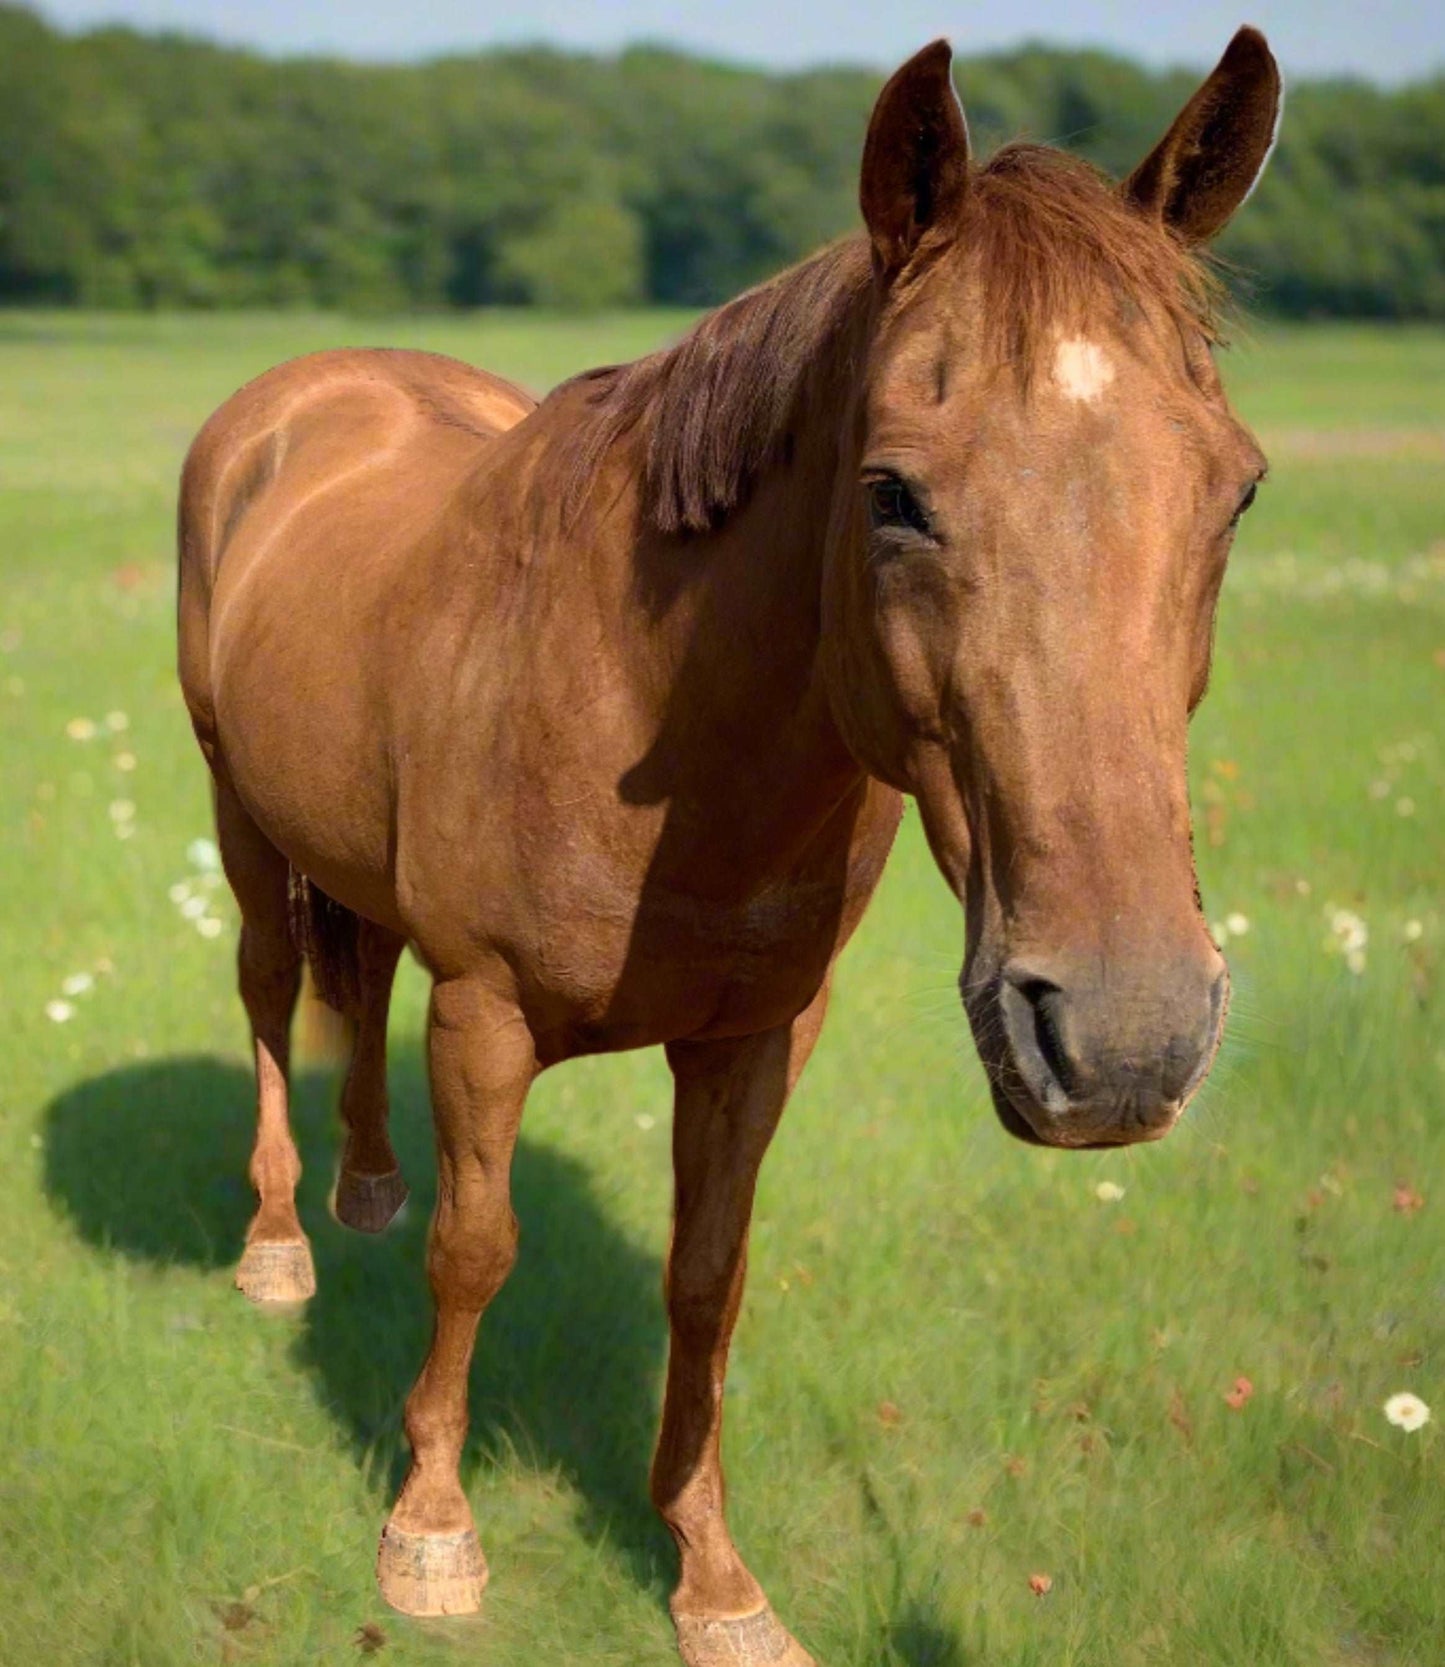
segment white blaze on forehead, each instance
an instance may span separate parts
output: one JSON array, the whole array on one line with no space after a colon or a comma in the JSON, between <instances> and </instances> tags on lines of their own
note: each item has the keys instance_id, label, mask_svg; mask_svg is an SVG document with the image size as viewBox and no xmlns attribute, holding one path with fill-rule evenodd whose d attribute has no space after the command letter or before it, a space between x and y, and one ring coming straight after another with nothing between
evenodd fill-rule
<instances>
[{"instance_id":1,"label":"white blaze on forehead","mask_svg":"<svg viewBox=\"0 0 1445 1667\"><path fill-rule=\"evenodd\" d=\"M1089 403L1095 402L1114 379L1115 370L1107 354L1098 344L1082 337L1069 337L1059 340L1053 366L1053 378L1068 399Z\"/></svg>"}]
</instances>

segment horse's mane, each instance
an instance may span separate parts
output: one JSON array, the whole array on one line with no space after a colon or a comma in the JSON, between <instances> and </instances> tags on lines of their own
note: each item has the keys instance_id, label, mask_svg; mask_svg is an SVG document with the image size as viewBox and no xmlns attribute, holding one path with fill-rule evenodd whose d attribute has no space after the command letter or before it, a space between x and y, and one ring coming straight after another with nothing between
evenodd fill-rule
<instances>
[{"instance_id":1,"label":"horse's mane","mask_svg":"<svg viewBox=\"0 0 1445 1667\"><path fill-rule=\"evenodd\" d=\"M872 262L867 238L855 236L840 241L708 314L675 344L635 362L586 372L562 387L585 392L589 409L570 437L563 463L564 504L578 508L608 447L625 433L639 427L645 432L643 510L651 525L666 535L713 530L745 502L758 476L783 455L805 384L872 292ZM982 285L980 324L986 349L1012 361L1027 381L1039 346L1062 321L1082 323L1103 292L1161 308L1177 326L1216 340L1220 287L1207 261L1129 205L1106 175L1077 157L1049 147L1018 142L1003 148L973 173L963 222L950 240L927 250L901 280L907 285L942 260L965 260Z\"/></svg>"}]
</instances>

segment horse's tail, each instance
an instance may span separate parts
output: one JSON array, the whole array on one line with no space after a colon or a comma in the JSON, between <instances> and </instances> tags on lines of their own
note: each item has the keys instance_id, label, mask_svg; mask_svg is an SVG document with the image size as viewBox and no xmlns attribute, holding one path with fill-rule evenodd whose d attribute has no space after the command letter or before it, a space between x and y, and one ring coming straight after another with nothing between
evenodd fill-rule
<instances>
[{"instance_id":1,"label":"horse's tail","mask_svg":"<svg viewBox=\"0 0 1445 1667\"><path fill-rule=\"evenodd\" d=\"M289 920L293 941L309 963L316 993L328 1006L343 1014L354 1013L360 1000L359 916L338 903L294 868L290 871L288 887Z\"/></svg>"}]
</instances>

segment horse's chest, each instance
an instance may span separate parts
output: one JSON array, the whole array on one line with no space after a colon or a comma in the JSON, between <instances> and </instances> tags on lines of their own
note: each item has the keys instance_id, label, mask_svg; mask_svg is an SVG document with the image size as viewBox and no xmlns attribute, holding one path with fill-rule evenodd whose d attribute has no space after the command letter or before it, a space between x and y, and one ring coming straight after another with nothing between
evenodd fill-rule
<instances>
[{"instance_id":1,"label":"horse's chest","mask_svg":"<svg viewBox=\"0 0 1445 1667\"><path fill-rule=\"evenodd\" d=\"M587 900L585 906L545 910L530 960L537 1029L554 1057L648 1045L684 1037L751 1033L788 1021L813 998L838 950L853 930L882 873L897 821L897 801L891 794L877 804L871 796L864 816L825 839L791 873L740 896L710 896L654 870L638 890L610 897L605 874L574 874L552 896Z\"/></svg>"}]
</instances>

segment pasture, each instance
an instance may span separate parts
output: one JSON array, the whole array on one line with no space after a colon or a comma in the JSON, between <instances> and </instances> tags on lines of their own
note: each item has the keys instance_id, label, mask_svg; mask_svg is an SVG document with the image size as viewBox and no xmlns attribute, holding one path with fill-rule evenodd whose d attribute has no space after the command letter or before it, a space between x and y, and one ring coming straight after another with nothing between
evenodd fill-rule
<instances>
[{"instance_id":1,"label":"pasture","mask_svg":"<svg viewBox=\"0 0 1445 1667\"><path fill-rule=\"evenodd\" d=\"M1194 729L1192 772L1204 904L1225 935L1237 992L1225 1050L1206 1091L1168 1142L1111 1155L1028 1151L996 1126L954 990L963 928L910 812L883 888L842 968L830 1022L763 1172L747 1299L733 1356L727 1447L734 1533L781 1615L825 1667L1422 1667L1445 1659L1445 734L1445 334L1258 327L1225 361L1239 406L1272 453L1273 477L1241 532L1222 606L1214 685ZM394 1136L414 1193L406 1217L380 1241L361 1240L330 1221L335 1080L321 1049L302 1054L297 1128L320 1292L302 1317L263 1318L229 1287L250 1205L251 1083L228 896L207 880L207 785L173 678L173 495L181 453L201 418L240 382L286 355L347 340L438 347L541 387L580 366L634 355L681 327L682 314L570 320L0 315L0 903L6 1046L0 1092L0 1663L486 1663L490 1667L666 1667L671 1549L645 1498L665 1341L659 1273L669 1216L668 1079L660 1054L581 1062L541 1079L516 1159L522 1262L481 1328L465 1475L493 1578L480 1620L416 1623L386 1611L372 1584L374 1544L405 1461L400 1412L430 1330L422 1253L432 1185L418 970L405 966L393 1015ZM1415 1433L1387 1423L1383 1402L1408 1389L1437 1414Z\"/></svg>"}]
</instances>

